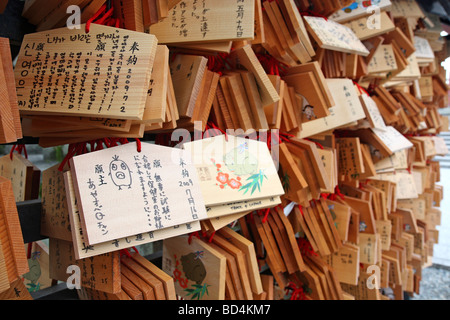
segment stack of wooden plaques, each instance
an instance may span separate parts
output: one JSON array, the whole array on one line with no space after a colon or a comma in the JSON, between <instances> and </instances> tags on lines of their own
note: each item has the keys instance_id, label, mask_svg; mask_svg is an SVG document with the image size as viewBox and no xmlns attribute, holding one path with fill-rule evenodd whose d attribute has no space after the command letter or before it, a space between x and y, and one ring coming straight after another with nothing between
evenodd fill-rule
<instances>
[{"instance_id":1,"label":"stack of wooden plaques","mask_svg":"<svg viewBox=\"0 0 450 320\"><path fill-rule=\"evenodd\" d=\"M264 10L262 11L265 40L262 45L271 55L287 65L293 66L303 63L310 62L315 54L315 52L308 35L302 18L293 0L284 0L279 2L267 1L262 2Z\"/></svg>"},{"instance_id":2,"label":"stack of wooden plaques","mask_svg":"<svg viewBox=\"0 0 450 320\"><path fill-rule=\"evenodd\" d=\"M14 73L10 48L9 39L5 38L0 38L0 83L2 84L0 87L0 143L12 143L22 138L22 129L17 99L16 89L14 85Z\"/></svg>"},{"instance_id":3,"label":"stack of wooden plaques","mask_svg":"<svg viewBox=\"0 0 450 320\"><path fill-rule=\"evenodd\" d=\"M439 227L444 213L440 207L444 192L439 162L433 157L449 153L440 133L449 130L449 120L439 112L448 105L448 86L441 63L448 55L446 42L440 38L440 20L423 12L415 0L379 0L374 9L369 1L269 0L239 1L202 0L60 1L25 0L23 16L40 31L25 36L14 72L5 45L0 45L0 81L4 75L0 123L4 144L26 136L38 137L42 147L72 144L65 162L45 170L42 175L42 234L50 239L50 278L69 282L66 266L73 265L82 269L79 299L151 300L268 300L272 299L355 300L403 299L404 294L419 294L422 270L432 263L434 245L439 242ZM37 171L18 154L0 159L4 187L11 178L16 201L28 200L36 191ZM10 234L21 234L9 225L0 240L5 264L0 256L0 288L9 294L24 271L11 243ZM162 245L161 267L126 249L149 243ZM148 132L157 144L134 142L104 149L97 143L105 138L142 138ZM69 1L81 9L81 29L65 28ZM91 144L90 153L73 156L76 143ZM22 181L21 190L14 188L19 174ZM394 297L385 296L381 289L393 290Z\"/></svg>"},{"instance_id":4,"label":"stack of wooden plaques","mask_svg":"<svg viewBox=\"0 0 450 320\"><path fill-rule=\"evenodd\" d=\"M60 239L50 238L50 278L62 281L67 282L77 289L78 296L82 300L176 300L175 293L173 278L142 256L137 252L130 253L127 251L121 254L119 251L97 255L93 257L76 260L74 257L73 247L71 243ZM72 279L66 271L71 266L75 266L80 268L81 272L81 279Z\"/></svg>"},{"instance_id":5,"label":"stack of wooden plaques","mask_svg":"<svg viewBox=\"0 0 450 320\"><path fill-rule=\"evenodd\" d=\"M183 236L163 240L163 270L175 278L175 289L177 296L186 300L264 300L270 297L270 288L263 286L262 276L259 271L254 244L243 236L228 227L224 227L208 240L202 236Z\"/></svg>"},{"instance_id":6,"label":"stack of wooden plaques","mask_svg":"<svg viewBox=\"0 0 450 320\"><path fill-rule=\"evenodd\" d=\"M16 202L21 202L21 201L37 199L39 198L39 189L41 172L40 169L25 157L20 154L14 152L13 154L4 156L0 158L0 175L10 180L12 184L14 194Z\"/></svg>"},{"instance_id":7,"label":"stack of wooden plaques","mask_svg":"<svg viewBox=\"0 0 450 320\"><path fill-rule=\"evenodd\" d=\"M3 300L13 300L17 299L24 300L30 300L31 296L22 281L21 277L29 271L29 268L18 213L16 205L11 181L3 177L0 177L0 203L1 207L0 220L0 287L0 298Z\"/></svg>"}]
</instances>

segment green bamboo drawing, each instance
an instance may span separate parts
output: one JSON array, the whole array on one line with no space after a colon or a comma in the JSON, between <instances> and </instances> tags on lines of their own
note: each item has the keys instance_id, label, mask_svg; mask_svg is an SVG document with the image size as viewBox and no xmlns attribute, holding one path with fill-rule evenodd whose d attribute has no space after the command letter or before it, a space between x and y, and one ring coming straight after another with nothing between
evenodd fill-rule
<instances>
[{"instance_id":1,"label":"green bamboo drawing","mask_svg":"<svg viewBox=\"0 0 450 320\"><path fill-rule=\"evenodd\" d=\"M191 286L195 288L188 288L184 290L184 291L188 292L186 296L188 296L192 295L191 298L191 300L195 300L195 299L199 300L203 297L205 293L208 295L208 289L206 289L210 286L206 284L202 285L198 284L194 284Z\"/></svg>"},{"instance_id":2,"label":"green bamboo drawing","mask_svg":"<svg viewBox=\"0 0 450 320\"><path fill-rule=\"evenodd\" d=\"M259 192L260 190L261 192L261 188L264 178L268 179L266 175L264 174L262 170L260 170L259 173L254 174L245 180L250 182L240 187L239 191L241 191L245 190L244 193L245 195L250 189L252 195L257 188Z\"/></svg>"}]
</instances>

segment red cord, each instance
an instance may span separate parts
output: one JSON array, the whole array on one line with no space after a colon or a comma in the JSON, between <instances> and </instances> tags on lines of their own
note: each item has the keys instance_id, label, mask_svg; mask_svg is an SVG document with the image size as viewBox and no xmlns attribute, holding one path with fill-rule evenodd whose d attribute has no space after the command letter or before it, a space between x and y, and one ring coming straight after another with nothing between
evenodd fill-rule
<instances>
[{"instance_id":1,"label":"red cord","mask_svg":"<svg viewBox=\"0 0 450 320\"><path fill-rule=\"evenodd\" d=\"M13 152L16 151L17 151L18 154L22 154L22 152L23 152L26 159L28 159L28 157L26 147L24 144L17 144L19 145L14 144L10 152L10 159L13 160Z\"/></svg>"},{"instance_id":2,"label":"red cord","mask_svg":"<svg viewBox=\"0 0 450 320\"><path fill-rule=\"evenodd\" d=\"M191 244L193 236L198 237L196 238L200 239L200 235L199 235L198 231L197 231L190 233L188 237L188 243Z\"/></svg>"},{"instance_id":3,"label":"red cord","mask_svg":"<svg viewBox=\"0 0 450 320\"><path fill-rule=\"evenodd\" d=\"M32 245L33 243L31 242L29 243L28 243L27 258L27 259L31 259L32 249Z\"/></svg>"},{"instance_id":4,"label":"red cord","mask_svg":"<svg viewBox=\"0 0 450 320\"><path fill-rule=\"evenodd\" d=\"M140 139L136 139L137 151L138 152L140 153L141 151L141 143Z\"/></svg>"},{"instance_id":5,"label":"red cord","mask_svg":"<svg viewBox=\"0 0 450 320\"><path fill-rule=\"evenodd\" d=\"M328 18L325 16L311 10L305 10L307 11L302 11L299 13L303 16L307 16L318 17L325 19L325 21L328 21Z\"/></svg>"},{"instance_id":6,"label":"red cord","mask_svg":"<svg viewBox=\"0 0 450 320\"><path fill-rule=\"evenodd\" d=\"M87 22L86 21L85 32L89 34L90 28L91 23L101 15L106 9L106 4L104 4Z\"/></svg>"}]
</instances>

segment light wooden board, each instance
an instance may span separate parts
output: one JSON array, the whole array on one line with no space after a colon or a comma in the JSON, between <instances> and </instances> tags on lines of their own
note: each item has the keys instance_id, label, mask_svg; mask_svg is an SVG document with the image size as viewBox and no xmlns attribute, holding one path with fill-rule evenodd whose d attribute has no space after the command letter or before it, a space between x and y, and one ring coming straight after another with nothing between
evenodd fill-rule
<instances>
[{"instance_id":1,"label":"light wooden board","mask_svg":"<svg viewBox=\"0 0 450 320\"><path fill-rule=\"evenodd\" d=\"M368 64L368 73L379 73L392 71L396 71L398 68L394 54L391 44L380 44Z\"/></svg>"},{"instance_id":2,"label":"light wooden board","mask_svg":"<svg viewBox=\"0 0 450 320\"><path fill-rule=\"evenodd\" d=\"M377 12L376 9L385 10L389 10L392 4L390 0L378 0L375 8L375 5L371 11L370 6L366 6L366 4L354 2L349 6L340 9L328 17L330 19L340 23L343 23L347 21L357 19L363 16L367 16L372 15Z\"/></svg>"},{"instance_id":3,"label":"light wooden board","mask_svg":"<svg viewBox=\"0 0 450 320\"><path fill-rule=\"evenodd\" d=\"M225 216L217 217L212 219L206 220L204 220L208 222L210 229L207 231L212 231L210 232L216 231L224 227L233 223L237 220L247 215L250 212L241 212L243 213L238 213Z\"/></svg>"},{"instance_id":4,"label":"light wooden board","mask_svg":"<svg viewBox=\"0 0 450 320\"><path fill-rule=\"evenodd\" d=\"M371 17L365 17L350 21L351 22L344 23L344 25L350 28L361 41L381 35L395 29L395 26L393 22L385 11L382 11L376 19L374 19Z\"/></svg>"},{"instance_id":5,"label":"light wooden board","mask_svg":"<svg viewBox=\"0 0 450 320\"><path fill-rule=\"evenodd\" d=\"M120 277L121 279L120 268L120 260L118 251L99 255L85 259L76 260L74 254L72 242L53 238L49 238L49 253L50 257L49 274L52 279L59 280L64 282L68 281L71 274L67 272L67 268L71 265L75 265L79 267L81 272L80 285L86 287L110 293L117 293L121 290Z\"/></svg>"},{"instance_id":6,"label":"light wooden board","mask_svg":"<svg viewBox=\"0 0 450 320\"><path fill-rule=\"evenodd\" d=\"M109 242L101 243L94 245L90 245L86 242L83 234L83 230L81 226L81 220L72 183L72 177L69 170L64 175L64 176L68 209L72 232L71 234L74 248L74 252L76 259L82 259L105 253L153 242L200 230L200 222L197 221L172 227L134 235L130 237L115 239Z\"/></svg>"},{"instance_id":7,"label":"light wooden board","mask_svg":"<svg viewBox=\"0 0 450 320\"><path fill-rule=\"evenodd\" d=\"M0 59L0 80L2 84L0 87L0 112L1 116L0 121L0 143L8 143L15 142L17 139L15 128L14 120L12 112L13 106L10 101L10 95L8 92L8 87L6 84L6 75L4 72L3 59Z\"/></svg>"},{"instance_id":8,"label":"light wooden board","mask_svg":"<svg viewBox=\"0 0 450 320\"><path fill-rule=\"evenodd\" d=\"M5 257L3 253L2 244L0 239L0 292L4 292L6 290L10 288L10 282L8 278L8 271L6 265Z\"/></svg>"},{"instance_id":9,"label":"light wooden board","mask_svg":"<svg viewBox=\"0 0 450 320\"><path fill-rule=\"evenodd\" d=\"M299 135L300 138L304 138L316 134L353 123L355 121L365 118L365 114L362 106L359 100L358 94L351 80L347 79L325 79L335 103L335 104L330 110L330 115L323 118L310 121L306 123L302 123L302 129ZM346 93L351 94L346 96Z\"/></svg>"},{"instance_id":10,"label":"light wooden board","mask_svg":"<svg viewBox=\"0 0 450 320\"><path fill-rule=\"evenodd\" d=\"M5 79L5 83L8 90L9 102L14 123L15 134L17 139L21 139L23 137L19 111L18 106L16 89L14 85L14 72L12 62L11 52L10 47L10 43L9 39L5 38L0 38L0 58L2 61L1 63L3 67L3 74Z\"/></svg>"},{"instance_id":11,"label":"light wooden board","mask_svg":"<svg viewBox=\"0 0 450 320\"><path fill-rule=\"evenodd\" d=\"M32 174L32 169L30 172L28 167L24 157L14 152L12 161L9 155L6 155L0 158L0 175L10 180L12 184L15 199L18 202L31 199L26 199L27 183L27 176Z\"/></svg>"},{"instance_id":12,"label":"light wooden board","mask_svg":"<svg viewBox=\"0 0 450 320\"><path fill-rule=\"evenodd\" d=\"M262 293L263 289L261 278L258 265L257 260L254 244L240 234L228 227L224 227L218 231L224 238L232 243L244 252L247 265L247 269L249 272L249 277L252 290L254 294L258 294Z\"/></svg>"},{"instance_id":13,"label":"light wooden board","mask_svg":"<svg viewBox=\"0 0 450 320\"><path fill-rule=\"evenodd\" d=\"M284 192L266 143L229 135L227 142L224 135L214 137L190 142L184 144L184 148L190 153L194 165L198 171L203 171L207 174L201 176L200 181L200 185L205 204L207 206L243 201L251 199L255 200L258 199L278 196L284 193Z\"/></svg>"},{"instance_id":14,"label":"light wooden board","mask_svg":"<svg viewBox=\"0 0 450 320\"><path fill-rule=\"evenodd\" d=\"M125 29L140 32L144 32L143 9L142 1L138 0L126 1L126 2L118 0L112 0L112 6L114 9L114 16L120 19L122 24Z\"/></svg>"},{"instance_id":15,"label":"light wooden board","mask_svg":"<svg viewBox=\"0 0 450 320\"><path fill-rule=\"evenodd\" d=\"M59 163L43 171L42 176L42 204L41 227L41 234L48 237L62 239L68 241L72 241L72 231L71 224L69 219L68 202L66 198L66 193L69 192L65 188L63 171L59 171Z\"/></svg>"},{"instance_id":16,"label":"light wooden board","mask_svg":"<svg viewBox=\"0 0 450 320\"><path fill-rule=\"evenodd\" d=\"M151 273L162 282L165 292L165 296L167 300L176 300L176 295L175 291L173 278L152 263L138 253L131 253L131 258L134 260Z\"/></svg>"},{"instance_id":17,"label":"light wooden board","mask_svg":"<svg viewBox=\"0 0 450 320\"><path fill-rule=\"evenodd\" d=\"M269 79L261 64L257 58L255 53L250 45L246 45L238 49L232 51L231 56L232 59L238 59L238 64L245 68L245 69L253 74L257 83L259 87L263 107L279 101L280 98L278 94Z\"/></svg>"},{"instance_id":18,"label":"light wooden board","mask_svg":"<svg viewBox=\"0 0 450 320\"><path fill-rule=\"evenodd\" d=\"M70 161L72 175L86 241L91 245L138 234L162 229L207 218L206 211L198 178L195 173L195 168L191 163L190 154L183 150L146 143L141 144L141 153L137 151L136 142L127 144L73 157ZM151 192L157 192L154 200ZM154 187L150 189L149 183L153 183ZM185 214L188 207L190 214ZM129 212L125 217L122 212ZM101 167L104 173L99 173ZM90 193L97 192L94 196ZM104 175L103 179L98 175Z\"/></svg>"},{"instance_id":19,"label":"light wooden board","mask_svg":"<svg viewBox=\"0 0 450 320\"><path fill-rule=\"evenodd\" d=\"M23 116L22 121L22 126L25 128L29 124L25 121L31 120L31 126L36 119L39 125L40 124L39 128L33 128L32 131L41 133L46 132L58 132L70 130L70 128L95 128L107 130L129 132L133 122L132 120L114 119L110 119L90 117L55 116L50 117L46 116Z\"/></svg>"},{"instance_id":20,"label":"light wooden board","mask_svg":"<svg viewBox=\"0 0 450 320\"><path fill-rule=\"evenodd\" d=\"M368 56L369 52L352 30L346 26L330 20L326 20L320 17L304 16L305 21L311 36L316 40L321 48L350 53L355 53L364 56Z\"/></svg>"},{"instance_id":21,"label":"light wooden board","mask_svg":"<svg viewBox=\"0 0 450 320\"><path fill-rule=\"evenodd\" d=\"M21 278L18 278L12 282L10 288L0 293L0 300L33 300L33 299L30 293L25 286Z\"/></svg>"},{"instance_id":22,"label":"light wooden board","mask_svg":"<svg viewBox=\"0 0 450 320\"><path fill-rule=\"evenodd\" d=\"M245 251L241 250L238 246L230 242L220 235L216 234L212 236L211 241L233 256L236 260L237 268L239 272L239 276L242 286L244 297L247 300L253 300L253 293L251 288L248 267L245 257Z\"/></svg>"},{"instance_id":23,"label":"light wooden board","mask_svg":"<svg viewBox=\"0 0 450 320\"><path fill-rule=\"evenodd\" d=\"M166 294L165 294L163 282L152 274L149 270L145 268L139 263L135 260L130 257L126 256L122 256L120 260L122 265L124 265L136 274L143 280L152 287L156 300L166 300Z\"/></svg>"},{"instance_id":24,"label":"light wooden board","mask_svg":"<svg viewBox=\"0 0 450 320\"><path fill-rule=\"evenodd\" d=\"M22 231L12 187L11 181L5 178L0 176L0 223L1 229L0 234L3 252L5 258L8 271L8 276L11 282L17 277L29 272L29 268L23 240Z\"/></svg>"},{"instance_id":25,"label":"light wooden board","mask_svg":"<svg viewBox=\"0 0 450 320\"><path fill-rule=\"evenodd\" d=\"M28 255L28 259L29 267L30 271L22 276L25 285L31 293L48 288L52 286L52 280L49 275L49 248L47 244L42 240L33 242L32 244L25 244L25 245L29 251L29 246L31 246L31 254Z\"/></svg>"},{"instance_id":26,"label":"light wooden board","mask_svg":"<svg viewBox=\"0 0 450 320\"><path fill-rule=\"evenodd\" d=\"M326 261L334 270L340 282L355 285L357 284L360 271L359 256L359 252L360 248L358 246L350 245L345 245L336 252L326 257L325 256Z\"/></svg>"},{"instance_id":27,"label":"light wooden board","mask_svg":"<svg viewBox=\"0 0 450 320\"><path fill-rule=\"evenodd\" d=\"M156 35L160 44L203 42L209 41L218 42L226 40L234 40L253 39L254 35L254 14L255 8L254 1L237 2L214 0L205 0L200 4L196 4L192 1L179 3L169 10L168 14L169 18L163 20L155 24L150 27L150 33Z\"/></svg>"},{"instance_id":28,"label":"light wooden board","mask_svg":"<svg viewBox=\"0 0 450 320\"><path fill-rule=\"evenodd\" d=\"M159 45L157 47L153 69L151 74L145 108L142 121L145 123L160 122L164 122L167 108L168 81L169 65L169 50L167 46Z\"/></svg>"},{"instance_id":29,"label":"light wooden board","mask_svg":"<svg viewBox=\"0 0 450 320\"><path fill-rule=\"evenodd\" d=\"M60 22L66 20L63 18L68 17L67 7L70 5L74 5L82 8L86 4L86 0L75 0L71 1L67 0L59 1L58 4L52 7L50 7L50 11L44 18L40 20L37 24L36 31L43 31L48 30L54 28L59 25Z\"/></svg>"},{"instance_id":30,"label":"light wooden board","mask_svg":"<svg viewBox=\"0 0 450 320\"><path fill-rule=\"evenodd\" d=\"M221 254L226 257L227 266L226 279L226 289L225 298L227 299L244 300L245 298L241 282L237 265L236 258L230 253L214 243L210 243L210 246Z\"/></svg>"},{"instance_id":31,"label":"light wooden board","mask_svg":"<svg viewBox=\"0 0 450 320\"><path fill-rule=\"evenodd\" d=\"M155 300L155 294L153 288L138 275L133 271L128 268L125 264L121 263L121 275L127 279L133 284L142 292L143 300Z\"/></svg>"},{"instance_id":32,"label":"light wooden board","mask_svg":"<svg viewBox=\"0 0 450 320\"><path fill-rule=\"evenodd\" d=\"M85 26L81 24L81 29L74 29L62 28L44 32L27 34L24 38L15 71L16 85L19 109L22 114L39 114L93 116L98 117L141 120L143 115L150 77L157 46L156 36L96 24L92 24L89 34L85 34ZM77 75L68 79L72 90L63 90L62 85L66 78L65 74L55 72L55 76L50 79L50 71L44 75L43 64L51 64L56 61L62 69L79 68ZM38 85L34 80L35 77L41 77L50 89L39 94L34 94ZM32 64L37 58L42 64ZM109 73L105 71L109 68L113 70ZM121 49L124 54L119 56ZM86 94L87 90L94 93Z\"/></svg>"},{"instance_id":33,"label":"light wooden board","mask_svg":"<svg viewBox=\"0 0 450 320\"><path fill-rule=\"evenodd\" d=\"M207 58L201 56L177 54L175 58L170 63L170 71L173 85L178 108L180 116L185 116L192 117L193 112L197 97L200 91L200 88L203 77L206 70Z\"/></svg>"}]
</instances>

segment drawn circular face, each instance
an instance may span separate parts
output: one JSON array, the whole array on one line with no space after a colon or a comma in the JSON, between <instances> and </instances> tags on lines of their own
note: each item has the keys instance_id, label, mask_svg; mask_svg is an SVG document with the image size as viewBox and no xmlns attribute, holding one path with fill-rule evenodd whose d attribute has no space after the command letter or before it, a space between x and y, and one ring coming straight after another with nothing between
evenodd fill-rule
<instances>
[{"instance_id":1,"label":"drawn circular face","mask_svg":"<svg viewBox=\"0 0 450 320\"><path fill-rule=\"evenodd\" d=\"M129 171L128 170L128 168L126 164L122 161L116 161L111 164L111 168L112 172L116 172L114 174L116 179L122 180L126 178L126 176L125 172Z\"/></svg>"},{"instance_id":2,"label":"drawn circular face","mask_svg":"<svg viewBox=\"0 0 450 320\"><path fill-rule=\"evenodd\" d=\"M120 160L116 157L110 164L110 175L112 180L115 185L120 187L123 186L129 186L130 188L131 182L131 174L130 170L128 166L124 161Z\"/></svg>"}]
</instances>

